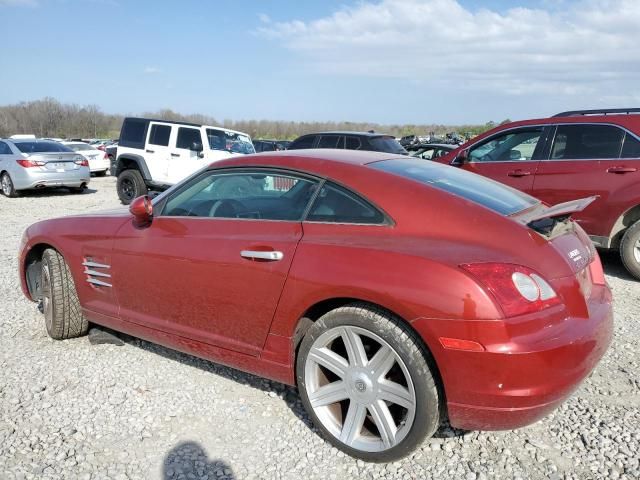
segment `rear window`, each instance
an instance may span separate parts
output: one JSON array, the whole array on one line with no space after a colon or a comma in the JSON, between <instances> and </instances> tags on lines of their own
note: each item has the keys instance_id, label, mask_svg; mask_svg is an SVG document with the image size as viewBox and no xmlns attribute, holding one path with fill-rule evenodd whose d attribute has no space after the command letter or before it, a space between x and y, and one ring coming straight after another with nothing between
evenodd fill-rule
<instances>
[{"instance_id":1,"label":"rear window","mask_svg":"<svg viewBox=\"0 0 640 480\"><path fill-rule=\"evenodd\" d=\"M511 215L531 207L537 204L537 200L517 190L482 176L453 167L442 165L413 158L387 160L371 163L371 167L410 179L450 193L471 201L504 215Z\"/></svg>"},{"instance_id":2,"label":"rear window","mask_svg":"<svg viewBox=\"0 0 640 480\"><path fill-rule=\"evenodd\" d=\"M406 151L399 143L394 137L388 136L384 136L382 137L375 137L368 139L371 145L375 151L398 154L406 154Z\"/></svg>"},{"instance_id":3,"label":"rear window","mask_svg":"<svg viewBox=\"0 0 640 480\"><path fill-rule=\"evenodd\" d=\"M50 141L36 141L32 142L14 142L15 146L23 153L34 153L67 152L72 152L73 150L59 143Z\"/></svg>"},{"instance_id":4,"label":"rear window","mask_svg":"<svg viewBox=\"0 0 640 480\"><path fill-rule=\"evenodd\" d=\"M119 144L124 147L139 148L144 148L146 137L148 124L149 122L143 119L125 119L121 131Z\"/></svg>"}]
</instances>

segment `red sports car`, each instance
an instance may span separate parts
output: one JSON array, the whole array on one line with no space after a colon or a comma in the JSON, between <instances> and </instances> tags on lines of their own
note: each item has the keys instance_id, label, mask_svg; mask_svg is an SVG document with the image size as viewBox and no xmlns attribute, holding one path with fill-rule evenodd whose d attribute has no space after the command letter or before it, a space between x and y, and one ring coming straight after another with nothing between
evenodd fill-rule
<instances>
[{"instance_id":1,"label":"red sports car","mask_svg":"<svg viewBox=\"0 0 640 480\"><path fill-rule=\"evenodd\" d=\"M66 217L35 223L25 232L20 253L20 275L25 296L40 303L49 335L59 340L86 334L89 321L188 353L298 387L309 416L331 443L353 456L370 461L390 461L409 454L434 432L445 415L453 426L465 429L512 429L538 420L563 402L596 365L610 343L612 328L611 293L605 282L600 260L583 230L568 217L591 202L590 198L550 207L517 190L460 169L408 157L359 151L305 150L236 157L213 164L153 199L139 197L125 210Z\"/></svg>"}]
</instances>

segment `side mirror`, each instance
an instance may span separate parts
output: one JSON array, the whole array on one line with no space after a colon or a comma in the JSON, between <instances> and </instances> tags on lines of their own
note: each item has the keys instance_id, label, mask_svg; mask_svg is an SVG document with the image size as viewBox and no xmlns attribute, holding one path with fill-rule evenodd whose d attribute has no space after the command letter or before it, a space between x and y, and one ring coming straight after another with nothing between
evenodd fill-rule
<instances>
[{"instance_id":1,"label":"side mirror","mask_svg":"<svg viewBox=\"0 0 640 480\"><path fill-rule=\"evenodd\" d=\"M202 152L203 150L203 144L199 142L193 142L190 149L192 151L198 152Z\"/></svg>"},{"instance_id":2,"label":"side mirror","mask_svg":"<svg viewBox=\"0 0 640 480\"><path fill-rule=\"evenodd\" d=\"M460 166L464 164L469 162L469 151L470 150L467 149L460 151L451 163L451 165L458 166Z\"/></svg>"},{"instance_id":3,"label":"side mirror","mask_svg":"<svg viewBox=\"0 0 640 480\"><path fill-rule=\"evenodd\" d=\"M138 197L132 201L129 207L129 212L133 215L136 226L144 227L151 224L153 217L153 206L149 197L147 195Z\"/></svg>"}]
</instances>

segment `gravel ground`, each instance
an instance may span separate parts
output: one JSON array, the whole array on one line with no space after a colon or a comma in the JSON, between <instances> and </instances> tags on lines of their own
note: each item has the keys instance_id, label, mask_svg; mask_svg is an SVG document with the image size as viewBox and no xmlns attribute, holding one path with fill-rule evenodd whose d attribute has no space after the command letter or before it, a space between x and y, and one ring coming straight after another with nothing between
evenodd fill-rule
<instances>
[{"instance_id":1,"label":"gravel ground","mask_svg":"<svg viewBox=\"0 0 640 480\"><path fill-rule=\"evenodd\" d=\"M0 478L231 479L273 478L290 479L460 478L469 480L495 478L640 478L640 382L639 378L640 324L640 283L631 281L614 254L603 255L608 279L615 293L615 339L605 358L576 394L551 416L525 429L503 432L462 432L444 427L412 457L389 465L366 464L350 458L325 443L310 425L294 389L135 339L128 339L124 346L91 345L86 337L63 342L48 339L41 314L20 293L16 271L16 254L22 230L32 222L50 217L118 206L113 177L92 179L90 190L80 196L63 192L37 193L16 199L0 198L0 474Z\"/></svg>"}]
</instances>

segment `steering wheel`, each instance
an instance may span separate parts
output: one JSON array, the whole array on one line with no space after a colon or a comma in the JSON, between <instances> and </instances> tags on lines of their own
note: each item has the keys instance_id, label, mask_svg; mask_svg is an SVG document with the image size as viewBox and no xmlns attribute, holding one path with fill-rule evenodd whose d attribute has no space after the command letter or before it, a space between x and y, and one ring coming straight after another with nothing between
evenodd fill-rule
<instances>
[{"instance_id":1,"label":"steering wheel","mask_svg":"<svg viewBox=\"0 0 640 480\"><path fill-rule=\"evenodd\" d=\"M232 199L227 199L225 200L218 200L214 202L209 211L209 217L233 218L237 218L238 213L245 209L244 205L240 202L236 200Z\"/></svg>"}]
</instances>

